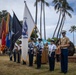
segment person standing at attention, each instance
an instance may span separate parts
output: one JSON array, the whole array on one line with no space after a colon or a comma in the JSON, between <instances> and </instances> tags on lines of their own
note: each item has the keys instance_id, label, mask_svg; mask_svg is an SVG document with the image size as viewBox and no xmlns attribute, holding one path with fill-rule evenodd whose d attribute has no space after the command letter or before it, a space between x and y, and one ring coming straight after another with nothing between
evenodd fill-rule
<instances>
[{"instance_id":1,"label":"person standing at attention","mask_svg":"<svg viewBox=\"0 0 76 75\"><path fill-rule=\"evenodd\" d=\"M68 37L66 37L66 31L64 30L62 30L62 37L59 42L60 46L59 44L59 48L61 49L61 73L65 73L63 74L67 73L68 69L68 46L70 45L70 41Z\"/></svg>"},{"instance_id":2,"label":"person standing at attention","mask_svg":"<svg viewBox=\"0 0 76 75\"><path fill-rule=\"evenodd\" d=\"M41 67L41 60L43 47L42 39L40 38L38 39L37 52L37 69L40 69Z\"/></svg>"},{"instance_id":3,"label":"person standing at attention","mask_svg":"<svg viewBox=\"0 0 76 75\"><path fill-rule=\"evenodd\" d=\"M28 43L29 52L28 50L29 56L29 66L33 66L33 62L34 50L34 40L35 39L31 38L29 44Z\"/></svg>"},{"instance_id":4,"label":"person standing at attention","mask_svg":"<svg viewBox=\"0 0 76 75\"><path fill-rule=\"evenodd\" d=\"M49 64L49 69L50 71L54 71L55 63L55 57L56 45L54 43L54 39L51 39L51 43L52 44L48 45L48 52Z\"/></svg>"}]
</instances>

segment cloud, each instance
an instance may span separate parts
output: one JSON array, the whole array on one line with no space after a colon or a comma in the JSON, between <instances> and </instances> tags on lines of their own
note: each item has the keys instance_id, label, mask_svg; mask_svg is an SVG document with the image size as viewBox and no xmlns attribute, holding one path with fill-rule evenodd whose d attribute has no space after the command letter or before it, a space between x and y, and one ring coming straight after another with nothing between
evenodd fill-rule
<instances>
[{"instance_id":1,"label":"cloud","mask_svg":"<svg viewBox=\"0 0 76 75\"><path fill-rule=\"evenodd\" d=\"M24 7L25 3L24 5L24 0L0 0L0 9L2 10L6 10L10 12L12 16L12 10L15 12L19 20L23 20ZM55 29L55 28L57 24L59 13L55 13L57 12L55 11L53 6L51 5L49 6L51 7L47 7L45 8L46 12L46 16L45 14L46 18L46 28L47 38L50 37L51 38ZM75 12L74 13L70 13L72 14L72 18L70 19L67 15L66 17L66 21L63 29L67 30L67 35L72 41L72 33L71 35L69 31L68 31L70 28L70 26L75 25L76 25L76 16ZM34 6L35 0L26 0L27 4L28 7L35 21L35 7ZM76 8L76 0L68 0L68 1L70 4L74 9L75 11ZM39 14L40 10L40 5L38 5L39 9L38 10L38 27L39 29L40 19L39 21L40 17L40 12ZM50 2L48 3L52 4L52 0L47 0L47 2ZM44 28L41 29L44 30ZM76 37L76 34L75 35Z\"/></svg>"}]
</instances>

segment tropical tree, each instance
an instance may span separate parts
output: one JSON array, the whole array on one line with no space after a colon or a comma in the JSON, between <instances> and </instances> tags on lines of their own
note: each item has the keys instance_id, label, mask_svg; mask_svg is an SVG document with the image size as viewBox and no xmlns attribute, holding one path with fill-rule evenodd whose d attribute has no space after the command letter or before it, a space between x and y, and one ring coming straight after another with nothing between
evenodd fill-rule
<instances>
[{"instance_id":1,"label":"tropical tree","mask_svg":"<svg viewBox=\"0 0 76 75\"><path fill-rule=\"evenodd\" d=\"M59 26L57 34L57 39L59 35L59 32L61 36L61 32L63 28L66 16L67 14L69 17L73 17L72 16L69 11L73 11L72 7L70 7L69 2L68 4L67 0L56 0L52 1L56 4L55 8L59 11L60 11L61 19L58 20L61 20ZM57 4L58 4L58 5L57 6ZM59 18L60 18L60 17L59 16Z\"/></svg>"},{"instance_id":2,"label":"tropical tree","mask_svg":"<svg viewBox=\"0 0 76 75\"><path fill-rule=\"evenodd\" d=\"M74 25L72 26L71 27L69 31L72 33L73 33L73 42L75 45L74 33L75 31L76 33L76 26Z\"/></svg>"},{"instance_id":3,"label":"tropical tree","mask_svg":"<svg viewBox=\"0 0 76 75\"><path fill-rule=\"evenodd\" d=\"M6 20L8 12L6 11L8 10L4 10L0 11L0 24L3 17L6 19L4 20Z\"/></svg>"},{"instance_id":4,"label":"tropical tree","mask_svg":"<svg viewBox=\"0 0 76 75\"><path fill-rule=\"evenodd\" d=\"M35 17L35 42L36 40L36 33L37 21L37 16L38 12L37 14L38 10L38 1L40 0L36 0L35 4L33 5L36 6L36 10Z\"/></svg>"},{"instance_id":5,"label":"tropical tree","mask_svg":"<svg viewBox=\"0 0 76 75\"><path fill-rule=\"evenodd\" d=\"M35 4L36 6L38 2L41 2L41 6L40 17L40 36L42 39L42 9L43 11L43 16L44 18L43 17L44 23L44 39L46 39L46 32L45 27L46 29L45 24L45 3L47 7L48 6L50 5L44 0L36 0ZM36 8L36 10L37 10L37 9Z\"/></svg>"},{"instance_id":6,"label":"tropical tree","mask_svg":"<svg viewBox=\"0 0 76 75\"><path fill-rule=\"evenodd\" d=\"M45 20L45 5L49 7L49 3L44 0L40 0L43 2L43 13L44 25L44 38L46 41L46 31Z\"/></svg>"},{"instance_id":7,"label":"tropical tree","mask_svg":"<svg viewBox=\"0 0 76 75\"><path fill-rule=\"evenodd\" d=\"M61 35L61 31L62 31L64 25L65 19L67 14L70 18L72 18L72 16L69 11L72 11L73 12L73 10L72 7L70 7L70 5L68 4L67 0L63 0L63 2L62 2L62 9L61 10L62 10L62 18L60 23L60 26L58 30L57 39L60 31L60 35ZM61 30L61 31L60 30Z\"/></svg>"},{"instance_id":8,"label":"tropical tree","mask_svg":"<svg viewBox=\"0 0 76 75\"><path fill-rule=\"evenodd\" d=\"M31 35L30 37L36 39L34 38L38 38L37 32L34 31L36 30L34 30ZM36 40L35 39L35 41L36 41Z\"/></svg>"},{"instance_id":9,"label":"tropical tree","mask_svg":"<svg viewBox=\"0 0 76 75\"><path fill-rule=\"evenodd\" d=\"M52 4L53 2L54 6L54 9L58 12L56 13L60 12L58 21L56 27L54 31L52 39L53 37L54 39L57 29L58 28L61 17L61 2L63 1L59 0L53 0Z\"/></svg>"}]
</instances>

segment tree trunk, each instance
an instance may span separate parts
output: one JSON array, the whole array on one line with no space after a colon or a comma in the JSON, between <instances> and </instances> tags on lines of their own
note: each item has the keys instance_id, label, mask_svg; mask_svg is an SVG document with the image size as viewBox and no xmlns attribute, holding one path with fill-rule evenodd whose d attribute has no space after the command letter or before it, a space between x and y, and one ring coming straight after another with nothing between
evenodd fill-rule
<instances>
[{"instance_id":1,"label":"tree trunk","mask_svg":"<svg viewBox=\"0 0 76 75\"><path fill-rule=\"evenodd\" d=\"M62 17L60 25L58 30L57 37L58 38L61 27L64 19L65 13L65 11Z\"/></svg>"},{"instance_id":2,"label":"tree trunk","mask_svg":"<svg viewBox=\"0 0 76 75\"><path fill-rule=\"evenodd\" d=\"M38 7L37 0L36 1L36 9L35 20L35 42L36 40L36 33L37 21L37 15Z\"/></svg>"},{"instance_id":3,"label":"tree trunk","mask_svg":"<svg viewBox=\"0 0 76 75\"><path fill-rule=\"evenodd\" d=\"M56 31L59 25L60 20L61 16L61 10L60 13L57 25L54 31L53 37L52 38L56 37L55 36Z\"/></svg>"},{"instance_id":4,"label":"tree trunk","mask_svg":"<svg viewBox=\"0 0 76 75\"><path fill-rule=\"evenodd\" d=\"M36 9L35 20L35 25L37 25L37 17L38 5L37 0L36 1Z\"/></svg>"},{"instance_id":5,"label":"tree trunk","mask_svg":"<svg viewBox=\"0 0 76 75\"><path fill-rule=\"evenodd\" d=\"M64 16L63 22L61 27L59 39L61 37L61 33L65 22L65 18Z\"/></svg>"},{"instance_id":6,"label":"tree trunk","mask_svg":"<svg viewBox=\"0 0 76 75\"><path fill-rule=\"evenodd\" d=\"M41 7L40 18L40 38L42 38L42 1L41 3Z\"/></svg>"},{"instance_id":7,"label":"tree trunk","mask_svg":"<svg viewBox=\"0 0 76 75\"><path fill-rule=\"evenodd\" d=\"M44 27L44 38L46 41L46 31L45 20L45 4L43 2L43 15Z\"/></svg>"},{"instance_id":8,"label":"tree trunk","mask_svg":"<svg viewBox=\"0 0 76 75\"><path fill-rule=\"evenodd\" d=\"M73 33L73 44L75 44L74 41L74 30Z\"/></svg>"}]
</instances>

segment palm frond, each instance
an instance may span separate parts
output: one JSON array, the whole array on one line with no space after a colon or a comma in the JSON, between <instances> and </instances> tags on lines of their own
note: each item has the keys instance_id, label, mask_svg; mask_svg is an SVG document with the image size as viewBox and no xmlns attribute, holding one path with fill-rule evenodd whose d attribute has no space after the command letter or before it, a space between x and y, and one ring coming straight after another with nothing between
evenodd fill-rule
<instances>
[{"instance_id":1,"label":"palm frond","mask_svg":"<svg viewBox=\"0 0 76 75\"><path fill-rule=\"evenodd\" d=\"M68 5L67 8L67 10L69 10L73 12L74 12L73 8Z\"/></svg>"},{"instance_id":2,"label":"palm frond","mask_svg":"<svg viewBox=\"0 0 76 75\"><path fill-rule=\"evenodd\" d=\"M65 12L71 19L72 17L72 16L66 9Z\"/></svg>"},{"instance_id":3,"label":"palm frond","mask_svg":"<svg viewBox=\"0 0 76 75\"><path fill-rule=\"evenodd\" d=\"M45 2L46 6L50 7L49 6L49 3L47 2Z\"/></svg>"}]
</instances>

